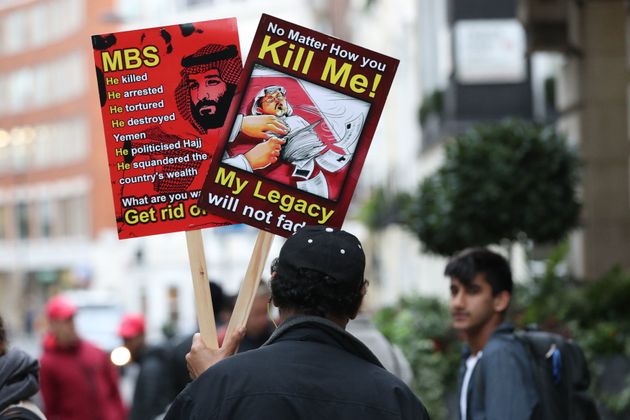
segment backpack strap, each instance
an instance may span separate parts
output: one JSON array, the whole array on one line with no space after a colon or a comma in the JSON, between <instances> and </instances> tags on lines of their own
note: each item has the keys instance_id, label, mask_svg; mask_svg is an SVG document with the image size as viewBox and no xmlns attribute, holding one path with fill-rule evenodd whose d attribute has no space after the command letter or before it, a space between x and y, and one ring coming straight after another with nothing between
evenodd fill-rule
<instances>
[{"instance_id":1,"label":"backpack strap","mask_svg":"<svg viewBox=\"0 0 630 420\"><path fill-rule=\"evenodd\" d=\"M483 375L483 371L481 367L481 358L475 365L471 374L471 381L468 386L466 398L467 398L467 418L471 418L470 413L470 401L467 397L472 394L469 391L472 382L474 387L473 389L479 400L485 401L485 381ZM474 378L474 384L472 381Z\"/></svg>"}]
</instances>

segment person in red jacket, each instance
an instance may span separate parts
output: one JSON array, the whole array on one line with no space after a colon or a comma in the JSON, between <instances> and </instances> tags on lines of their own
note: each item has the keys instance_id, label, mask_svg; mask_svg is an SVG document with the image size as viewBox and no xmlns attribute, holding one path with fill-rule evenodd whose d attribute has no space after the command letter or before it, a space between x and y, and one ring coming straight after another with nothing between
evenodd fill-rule
<instances>
[{"instance_id":1,"label":"person in red jacket","mask_svg":"<svg viewBox=\"0 0 630 420\"><path fill-rule=\"evenodd\" d=\"M46 306L46 313L49 323L49 332L44 339L40 375L40 387L48 420L124 420L127 414L119 392L118 374L115 367L110 361L108 355L94 345L80 338L77 333L74 324L74 318L77 308L70 300L62 296L55 296L49 300Z\"/></svg>"}]
</instances>

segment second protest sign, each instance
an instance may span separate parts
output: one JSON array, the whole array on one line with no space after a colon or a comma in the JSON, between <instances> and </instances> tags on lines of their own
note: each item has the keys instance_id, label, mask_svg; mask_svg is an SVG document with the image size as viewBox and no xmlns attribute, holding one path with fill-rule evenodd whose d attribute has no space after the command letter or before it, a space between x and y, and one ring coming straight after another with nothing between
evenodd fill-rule
<instances>
[{"instance_id":1,"label":"second protest sign","mask_svg":"<svg viewBox=\"0 0 630 420\"><path fill-rule=\"evenodd\" d=\"M283 236L288 236L307 223L341 227L398 64L397 60L352 44L267 15L263 15L251 48L231 111L233 121L230 133L216 150L198 205L213 214Z\"/></svg>"}]
</instances>

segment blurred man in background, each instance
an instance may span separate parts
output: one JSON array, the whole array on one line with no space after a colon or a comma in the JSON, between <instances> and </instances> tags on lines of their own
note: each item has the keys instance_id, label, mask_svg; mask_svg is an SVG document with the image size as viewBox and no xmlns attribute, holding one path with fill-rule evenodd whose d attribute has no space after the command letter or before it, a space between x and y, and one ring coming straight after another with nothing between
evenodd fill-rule
<instances>
[{"instance_id":1,"label":"blurred man in background","mask_svg":"<svg viewBox=\"0 0 630 420\"><path fill-rule=\"evenodd\" d=\"M123 339L125 347L129 350L132 362L138 364L139 370L135 384L129 416L129 420L151 420L163 413L168 405L176 395L170 376L168 372L170 355L168 345L147 345L145 335L145 320L143 314L128 314L123 317L117 333Z\"/></svg>"},{"instance_id":2,"label":"blurred man in background","mask_svg":"<svg viewBox=\"0 0 630 420\"><path fill-rule=\"evenodd\" d=\"M179 340L174 346L171 357L171 364L170 372L173 386L175 390L175 395L182 391L191 380L186 364L185 358L191 347L193 336L193 332L191 332ZM223 324L223 320L225 317L225 312L229 312L230 306L229 298L224 292L221 286L216 282L211 280L209 283L213 312L217 328L218 330Z\"/></svg>"},{"instance_id":3,"label":"blurred man in background","mask_svg":"<svg viewBox=\"0 0 630 420\"><path fill-rule=\"evenodd\" d=\"M55 296L49 300L46 306L46 314L50 329L44 339L41 363L40 380L46 415L49 420L120 420L126 418L126 412L119 391L118 373L106 353L79 337L75 329L74 318L78 308L67 298L62 296Z\"/></svg>"},{"instance_id":4,"label":"blurred man in background","mask_svg":"<svg viewBox=\"0 0 630 420\"><path fill-rule=\"evenodd\" d=\"M268 285L263 281L261 281L257 290L248 319L246 324L245 335L240 344L238 350L239 353L258 348L264 344L269 338L275 329L274 325L270 318L269 307L271 296L271 291ZM220 345L223 342L227 328L227 325L218 330L218 339Z\"/></svg>"},{"instance_id":5,"label":"blurred man in background","mask_svg":"<svg viewBox=\"0 0 630 420\"><path fill-rule=\"evenodd\" d=\"M513 326L506 322L506 313L512 297L513 281L508 261L500 255L485 248L469 248L458 253L449 260L444 273L450 280L450 309L453 319L453 326L460 334L468 346L460 367L459 387L460 391L460 416L461 420L480 419L496 419L529 420L538 418L539 399L532 366L525 349L515 336Z\"/></svg>"}]
</instances>

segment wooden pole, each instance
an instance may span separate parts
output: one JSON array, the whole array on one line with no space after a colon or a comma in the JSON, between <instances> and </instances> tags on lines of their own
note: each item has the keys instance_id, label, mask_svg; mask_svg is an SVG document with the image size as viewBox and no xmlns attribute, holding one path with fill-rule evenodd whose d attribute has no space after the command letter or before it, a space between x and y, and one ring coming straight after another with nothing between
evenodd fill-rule
<instances>
[{"instance_id":1,"label":"wooden pole","mask_svg":"<svg viewBox=\"0 0 630 420\"><path fill-rule=\"evenodd\" d=\"M207 347L214 349L218 349L217 333L212 304L204 250L201 230L186 231L187 246L194 290L196 307L196 313L202 339Z\"/></svg>"},{"instance_id":2,"label":"wooden pole","mask_svg":"<svg viewBox=\"0 0 630 420\"><path fill-rule=\"evenodd\" d=\"M274 234L260 230L257 237L249 264L236 301L226 332L226 338L239 328L245 326L257 291L264 267L266 261L274 238Z\"/></svg>"}]
</instances>

